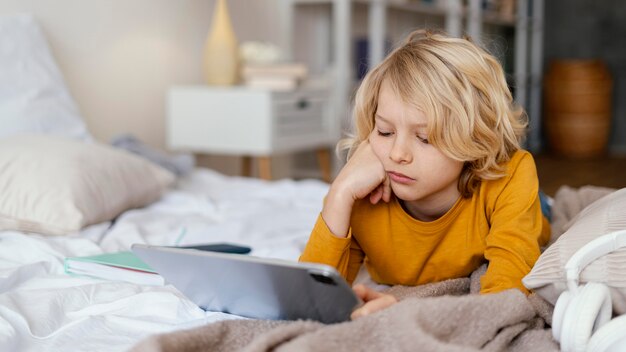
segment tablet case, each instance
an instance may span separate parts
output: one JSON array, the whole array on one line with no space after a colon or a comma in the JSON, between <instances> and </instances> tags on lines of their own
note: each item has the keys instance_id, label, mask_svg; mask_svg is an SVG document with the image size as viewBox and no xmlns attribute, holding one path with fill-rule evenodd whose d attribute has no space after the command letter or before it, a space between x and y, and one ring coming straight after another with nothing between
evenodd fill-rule
<instances>
[{"instance_id":1,"label":"tablet case","mask_svg":"<svg viewBox=\"0 0 626 352\"><path fill-rule=\"evenodd\" d=\"M312 319L325 323L335 323L348 320L353 309L360 303L349 285L333 267L321 264L303 263L235 254L218 253L176 248L172 248L135 244L132 251L165 278L166 282L170 283L203 309L211 311L219 311L252 318L283 320Z\"/></svg>"}]
</instances>

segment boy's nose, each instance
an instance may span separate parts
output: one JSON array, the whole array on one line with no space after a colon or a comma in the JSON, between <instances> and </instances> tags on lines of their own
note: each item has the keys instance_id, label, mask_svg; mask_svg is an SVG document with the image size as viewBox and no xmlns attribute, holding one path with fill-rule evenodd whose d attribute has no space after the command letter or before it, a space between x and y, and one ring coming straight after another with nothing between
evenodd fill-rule
<instances>
[{"instance_id":1,"label":"boy's nose","mask_svg":"<svg viewBox=\"0 0 626 352\"><path fill-rule=\"evenodd\" d=\"M409 147L406 142L402 141L403 140L396 139L389 154L389 158L393 161L397 163L407 164L412 162L413 157Z\"/></svg>"}]
</instances>

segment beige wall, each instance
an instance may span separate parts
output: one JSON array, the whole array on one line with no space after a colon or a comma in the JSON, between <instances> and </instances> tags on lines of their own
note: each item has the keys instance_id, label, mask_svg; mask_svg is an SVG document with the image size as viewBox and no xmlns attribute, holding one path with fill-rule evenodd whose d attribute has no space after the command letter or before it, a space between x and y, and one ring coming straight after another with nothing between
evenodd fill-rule
<instances>
[{"instance_id":1,"label":"beige wall","mask_svg":"<svg viewBox=\"0 0 626 352\"><path fill-rule=\"evenodd\" d=\"M124 132L133 133L152 146L165 147L164 114L164 98L166 90L173 84L194 84L202 82L201 56L205 38L208 31L215 0L1 0L0 5L0 14L23 12L33 13L43 28L71 92L78 104L92 134L101 141L108 141L111 137ZM272 20L274 12L271 6L277 0L228 0L236 32L240 40L267 40L278 37L277 21Z\"/></svg>"},{"instance_id":2,"label":"beige wall","mask_svg":"<svg viewBox=\"0 0 626 352\"><path fill-rule=\"evenodd\" d=\"M1 0L0 14L27 12L34 14L44 31L68 85L92 134L100 141L107 142L114 136L123 133L132 133L151 146L165 149L165 115L164 98L168 87L174 84L198 84L203 82L201 67L203 45L210 26L215 0ZM227 0L238 40L258 40L280 42L279 22L276 17L277 0ZM205 165L214 167L228 173L238 173L239 161L232 158L203 158Z\"/></svg>"}]
</instances>

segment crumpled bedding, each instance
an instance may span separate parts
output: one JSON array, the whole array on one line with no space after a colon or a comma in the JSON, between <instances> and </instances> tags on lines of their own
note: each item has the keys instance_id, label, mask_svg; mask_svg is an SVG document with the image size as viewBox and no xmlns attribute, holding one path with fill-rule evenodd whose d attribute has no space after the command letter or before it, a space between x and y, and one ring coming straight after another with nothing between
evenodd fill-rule
<instances>
[{"instance_id":1,"label":"crumpled bedding","mask_svg":"<svg viewBox=\"0 0 626 352\"><path fill-rule=\"evenodd\" d=\"M553 308L548 302L535 294L528 296L515 289L488 295L479 295L480 278L487 268L483 265L469 277L449 280L415 287L395 286L386 290L400 301L389 308L359 319L338 324L326 325L311 321L284 321L250 320L223 321L188 330L152 336L133 347L132 352L207 351L228 351L232 350L253 351L379 351L383 350L406 351L489 351L559 351L559 344L553 340L550 326ZM556 194L553 206L553 219L556 223L555 238L567 228L567 222L586 206L613 190L604 188L585 187L580 189L564 188Z\"/></svg>"},{"instance_id":2,"label":"crumpled bedding","mask_svg":"<svg viewBox=\"0 0 626 352\"><path fill-rule=\"evenodd\" d=\"M454 279L415 287L395 286L387 290L401 301L389 308L353 321L330 325L309 321L236 320L219 322L190 330L155 336L145 340L133 348L132 352L207 351L357 351L413 351L417 348L421 351L558 351L558 345L552 338L548 325L552 312L552 307L535 294L527 297L520 291L514 289L495 294L478 295L479 279L486 269L484 265L469 278Z\"/></svg>"},{"instance_id":3,"label":"crumpled bedding","mask_svg":"<svg viewBox=\"0 0 626 352\"><path fill-rule=\"evenodd\" d=\"M125 212L114 221L94 225L74 235L53 237L15 231L0 231L0 351L90 351L126 351L143 338L154 334L190 328L226 319L238 319L235 315L203 311L172 286L148 286L84 277L73 277L64 273L63 260L69 256L84 256L129 249L132 243L159 245L186 245L219 242L229 242L250 246L256 256L296 260L303 249L329 185L315 180L284 180L269 182L256 179L225 176L212 170L198 168L182 179L157 202L146 207Z\"/></svg>"}]
</instances>

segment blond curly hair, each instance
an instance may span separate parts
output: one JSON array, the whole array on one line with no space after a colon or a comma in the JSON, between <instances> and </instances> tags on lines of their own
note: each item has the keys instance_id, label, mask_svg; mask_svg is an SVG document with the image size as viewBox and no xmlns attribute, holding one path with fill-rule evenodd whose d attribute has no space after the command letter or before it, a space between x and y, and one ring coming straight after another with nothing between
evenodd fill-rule
<instances>
[{"instance_id":1,"label":"blond curly hair","mask_svg":"<svg viewBox=\"0 0 626 352\"><path fill-rule=\"evenodd\" d=\"M360 142L367 139L374 126L374 119L377 108L379 91L383 81L387 82L404 103L424 112L428 120L428 141L450 158L465 163L458 185L459 192L465 197L470 197L478 187L481 180L493 180L504 176L504 165L520 147L529 121L523 109L515 104L507 84L503 70L497 59L475 44L468 38L455 38L440 32L417 30L408 35L407 40L367 74L356 93L353 117L355 130L353 135L341 141L337 149L348 149L348 159Z\"/></svg>"}]
</instances>

